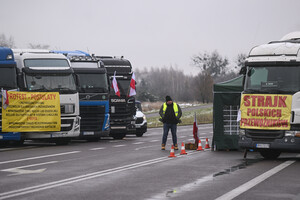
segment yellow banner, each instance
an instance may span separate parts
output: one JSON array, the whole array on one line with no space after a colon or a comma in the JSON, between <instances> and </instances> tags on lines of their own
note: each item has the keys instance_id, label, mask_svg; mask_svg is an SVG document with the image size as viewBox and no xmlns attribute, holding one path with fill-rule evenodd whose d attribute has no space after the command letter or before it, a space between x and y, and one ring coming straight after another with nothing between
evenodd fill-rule
<instances>
[{"instance_id":1,"label":"yellow banner","mask_svg":"<svg viewBox=\"0 0 300 200\"><path fill-rule=\"evenodd\" d=\"M61 127L60 101L58 92L22 92L8 91L8 96L9 104L6 109L2 108L2 132L35 132L56 131L60 131Z\"/></svg>"},{"instance_id":2,"label":"yellow banner","mask_svg":"<svg viewBox=\"0 0 300 200\"><path fill-rule=\"evenodd\" d=\"M243 94L241 98L241 102L240 107L241 113L240 128L255 129L263 129L284 130L290 130L291 103L292 105L292 95L284 95L262 94Z\"/></svg>"}]
</instances>

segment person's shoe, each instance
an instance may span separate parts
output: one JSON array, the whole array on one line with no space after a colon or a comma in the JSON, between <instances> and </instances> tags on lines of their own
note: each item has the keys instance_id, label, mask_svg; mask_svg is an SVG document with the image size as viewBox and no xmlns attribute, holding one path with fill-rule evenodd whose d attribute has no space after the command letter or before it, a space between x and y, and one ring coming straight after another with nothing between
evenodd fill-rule
<instances>
[{"instance_id":1,"label":"person's shoe","mask_svg":"<svg viewBox=\"0 0 300 200\"><path fill-rule=\"evenodd\" d=\"M178 145L176 143L174 146L174 150L178 150Z\"/></svg>"},{"instance_id":2,"label":"person's shoe","mask_svg":"<svg viewBox=\"0 0 300 200\"><path fill-rule=\"evenodd\" d=\"M165 150L165 144L162 144L161 149L161 150Z\"/></svg>"}]
</instances>

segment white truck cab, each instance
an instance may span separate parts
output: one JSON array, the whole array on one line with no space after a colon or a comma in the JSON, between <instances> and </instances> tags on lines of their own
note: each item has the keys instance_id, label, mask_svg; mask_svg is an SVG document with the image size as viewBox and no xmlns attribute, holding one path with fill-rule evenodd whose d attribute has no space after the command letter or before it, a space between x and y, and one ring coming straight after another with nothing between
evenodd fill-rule
<instances>
[{"instance_id":1,"label":"white truck cab","mask_svg":"<svg viewBox=\"0 0 300 200\"><path fill-rule=\"evenodd\" d=\"M22 91L35 92L59 92L61 113L61 131L53 132L24 132L25 139L49 140L59 144L67 144L71 139L79 136L80 132L79 100L76 84L76 79L72 68L68 59L64 55L51 53L47 50L25 49L27 50L17 49L13 49L15 60L20 71L21 82L20 87Z\"/></svg>"},{"instance_id":2,"label":"white truck cab","mask_svg":"<svg viewBox=\"0 0 300 200\"><path fill-rule=\"evenodd\" d=\"M252 149L260 152L263 157L269 159L277 158L281 152L300 152L300 32L293 32L285 36L280 40L257 46L252 48L245 63L245 68L241 71L244 75L244 89L241 100L241 114L239 147L246 149Z\"/></svg>"}]
</instances>

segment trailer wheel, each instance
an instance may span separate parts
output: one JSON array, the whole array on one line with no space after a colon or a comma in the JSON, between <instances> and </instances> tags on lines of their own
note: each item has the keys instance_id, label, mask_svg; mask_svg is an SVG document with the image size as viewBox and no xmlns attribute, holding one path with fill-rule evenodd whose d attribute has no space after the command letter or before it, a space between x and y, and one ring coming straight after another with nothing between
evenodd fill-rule
<instances>
[{"instance_id":1,"label":"trailer wheel","mask_svg":"<svg viewBox=\"0 0 300 200\"><path fill-rule=\"evenodd\" d=\"M271 160L276 159L280 156L281 152L280 151L272 150L261 150L259 151L261 155L262 156L266 159Z\"/></svg>"}]
</instances>

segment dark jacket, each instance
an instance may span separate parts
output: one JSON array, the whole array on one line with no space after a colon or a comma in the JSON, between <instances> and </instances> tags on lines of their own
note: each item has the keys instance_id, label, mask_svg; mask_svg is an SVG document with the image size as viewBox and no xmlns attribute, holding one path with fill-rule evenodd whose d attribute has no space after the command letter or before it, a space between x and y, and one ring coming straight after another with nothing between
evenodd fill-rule
<instances>
[{"instance_id":1,"label":"dark jacket","mask_svg":"<svg viewBox=\"0 0 300 200\"><path fill-rule=\"evenodd\" d=\"M161 117L161 121L164 123L171 124L177 124L181 122L180 117L181 119L182 113L180 106L177 103L178 109L178 115L176 118L175 113L173 107L173 103L169 105L167 103L167 108L165 112L165 114L163 114L163 104L161 107L159 113Z\"/></svg>"}]
</instances>

